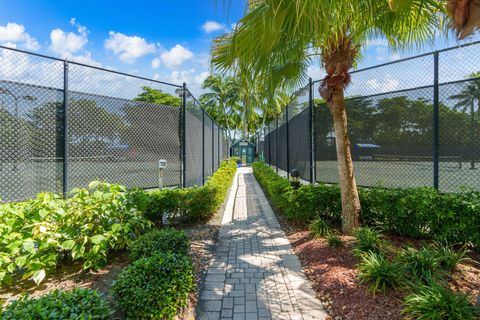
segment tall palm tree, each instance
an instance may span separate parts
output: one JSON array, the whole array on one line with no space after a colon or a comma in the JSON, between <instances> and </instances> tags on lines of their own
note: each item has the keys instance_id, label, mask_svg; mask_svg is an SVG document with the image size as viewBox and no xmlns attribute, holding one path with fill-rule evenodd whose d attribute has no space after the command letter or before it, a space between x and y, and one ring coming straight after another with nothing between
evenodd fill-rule
<instances>
[{"instance_id":1,"label":"tall palm tree","mask_svg":"<svg viewBox=\"0 0 480 320\"><path fill-rule=\"evenodd\" d=\"M238 89L239 91L238 83L234 77L218 75L211 74L205 79L202 85L202 89L208 89L212 91L201 95L200 100L208 105L218 109L220 110L215 110L217 115L222 121L225 124L230 140L232 139L230 127L231 123L230 117L234 112L234 107L237 102L238 96Z\"/></svg>"},{"instance_id":2,"label":"tall palm tree","mask_svg":"<svg viewBox=\"0 0 480 320\"><path fill-rule=\"evenodd\" d=\"M254 5L240 21L235 31L216 39L212 52L212 62L219 71L226 71L240 63L248 66L256 73L269 75L272 82L281 83L288 79L305 80L307 67L313 57L318 51L327 75L321 83L320 94L325 100L332 115L335 130L337 155L342 201L342 228L345 233L352 233L360 224L360 213L361 209L351 156L345 104L344 91L350 80L349 70L361 56L360 49L370 38L385 37L392 48L403 48L429 40L433 41L439 22L437 15L441 7L427 4L418 10L402 10L395 12L390 9L386 1L370 0L256 0Z\"/></svg>"},{"instance_id":3,"label":"tall palm tree","mask_svg":"<svg viewBox=\"0 0 480 320\"><path fill-rule=\"evenodd\" d=\"M477 112L480 112L480 72L475 72L477 73L472 73L469 77L475 79L468 83L464 90L462 90L459 94L453 95L448 98L456 100L458 102L454 105L454 109L458 110L464 113L469 112L471 121L470 126L470 137L471 159L470 158L471 166L471 170L475 169L475 161L473 153L475 149L475 102L477 105Z\"/></svg>"},{"instance_id":4,"label":"tall palm tree","mask_svg":"<svg viewBox=\"0 0 480 320\"><path fill-rule=\"evenodd\" d=\"M439 0L387 0L391 10L396 12L404 10L416 10L427 4L430 5L438 5L442 6L446 3L447 12L450 18L450 27L456 32L458 39L462 39L473 34L475 30L480 28L480 0L449 0L445 1Z\"/></svg>"}]
</instances>

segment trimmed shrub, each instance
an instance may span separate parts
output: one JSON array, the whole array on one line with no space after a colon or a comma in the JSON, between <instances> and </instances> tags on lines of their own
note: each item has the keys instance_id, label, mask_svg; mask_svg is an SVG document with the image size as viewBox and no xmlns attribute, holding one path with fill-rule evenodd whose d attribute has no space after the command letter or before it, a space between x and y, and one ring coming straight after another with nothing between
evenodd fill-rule
<instances>
[{"instance_id":1,"label":"trimmed shrub","mask_svg":"<svg viewBox=\"0 0 480 320\"><path fill-rule=\"evenodd\" d=\"M114 284L112 288L113 295L118 303L126 313L129 319L173 319L180 309L186 306L188 296L195 286L192 263L187 256L168 253L161 253L148 258L142 258L134 262L121 272Z\"/></svg>"},{"instance_id":2,"label":"trimmed shrub","mask_svg":"<svg viewBox=\"0 0 480 320\"><path fill-rule=\"evenodd\" d=\"M189 240L185 232L170 228L164 229L151 231L141 236L133 242L129 249L129 256L132 261L152 256L159 253L169 253L186 254L189 247Z\"/></svg>"},{"instance_id":3,"label":"trimmed shrub","mask_svg":"<svg viewBox=\"0 0 480 320\"><path fill-rule=\"evenodd\" d=\"M172 223L195 223L207 220L220 208L223 203L231 184L237 168L234 160L230 159L223 162L213 176L206 182L204 186L180 189L164 189L150 193L151 200L146 211L146 216L158 226L161 226L164 219Z\"/></svg>"},{"instance_id":4,"label":"trimmed shrub","mask_svg":"<svg viewBox=\"0 0 480 320\"><path fill-rule=\"evenodd\" d=\"M382 254L374 252L366 252L361 255L361 261L358 266L360 283L369 283L368 291L372 293L383 292L389 289L396 289L401 287L404 278L403 277L404 270L401 264L395 262L391 262Z\"/></svg>"},{"instance_id":5,"label":"trimmed shrub","mask_svg":"<svg viewBox=\"0 0 480 320\"><path fill-rule=\"evenodd\" d=\"M383 251L383 247L384 241L380 232L372 228L367 227L363 227L355 230L354 234L356 241L353 246L355 254L360 255L367 252L381 253Z\"/></svg>"},{"instance_id":6,"label":"trimmed shrub","mask_svg":"<svg viewBox=\"0 0 480 320\"><path fill-rule=\"evenodd\" d=\"M100 320L105 319L109 319L112 313L106 301L101 297L97 291L88 289L75 289L71 291L65 291L55 290L48 294L37 298L30 298L26 296L18 300L14 301L6 307L0 315L2 320L33 319L51 320L70 319L95 319Z\"/></svg>"},{"instance_id":7,"label":"trimmed shrub","mask_svg":"<svg viewBox=\"0 0 480 320\"><path fill-rule=\"evenodd\" d=\"M311 234L315 237L324 237L332 233L332 230L330 225L324 220L320 218L317 218L310 223L308 227Z\"/></svg>"},{"instance_id":8,"label":"trimmed shrub","mask_svg":"<svg viewBox=\"0 0 480 320\"><path fill-rule=\"evenodd\" d=\"M471 304L465 294L461 293L454 293L448 288L432 281L429 285L419 287L416 292L409 295L404 299L404 308L403 312L407 319L432 320L472 320L477 319L480 315L480 308Z\"/></svg>"}]
</instances>

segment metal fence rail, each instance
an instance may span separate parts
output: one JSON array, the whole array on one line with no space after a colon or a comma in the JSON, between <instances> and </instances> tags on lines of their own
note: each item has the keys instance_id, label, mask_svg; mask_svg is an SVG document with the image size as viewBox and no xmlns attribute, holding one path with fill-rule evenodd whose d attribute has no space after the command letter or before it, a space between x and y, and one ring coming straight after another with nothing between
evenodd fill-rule
<instances>
[{"instance_id":1,"label":"metal fence rail","mask_svg":"<svg viewBox=\"0 0 480 320\"><path fill-rule=\"evenodd\" d=\"M434 187L444 192L456 192L466 188L480 190L480 171L478 167L480 159L480 73L480 61L478 57L480 42L438 51L351 72L353 81L346 90L346 98L349 134L356 178L359 185L366 186L398 187L402 188L426 186ZM339 183L333 122L330 111L319 95L320 80L308 84L292 95L291 103L287 106L279 117L264 128L258 138L260 152L267 163L284 173L290 172L294 168L300 171L302 179L312 182ZM283 154L287 154L288 162L283 158Z\"/></svg>"},{"instance_id":2,"label":"metal fence rail","mask_svg":"<svg viewBox=\"0 0 480 320\"><path fill-rule=\"evenodd\" d=\"M38 192L56 192L65 194L73 188L85 186L92 180L99 179L132 187L155 188L159 186L159 160L167 160L167 166L164 171L163 185L167 187L185 187L203 184L228 154L229 141L223 143L227 146L220 149L223 132L209 117L186 87L127 74L0 46L0 201L19 201L34 197ZM164 106L142 97L146 87L171 96L173 102ZM214 142L217 146L215 157L205 154L212 151ZM207 135L211 144L206 147Z\"/></svg>"}]
</instances>

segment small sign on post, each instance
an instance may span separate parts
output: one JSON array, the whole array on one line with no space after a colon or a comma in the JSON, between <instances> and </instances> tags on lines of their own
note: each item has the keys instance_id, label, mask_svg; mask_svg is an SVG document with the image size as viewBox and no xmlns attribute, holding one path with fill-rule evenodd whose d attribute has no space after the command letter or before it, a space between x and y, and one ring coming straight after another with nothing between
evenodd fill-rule
<instances>
[{"instance_id":1,"label":"small sign on post","mask_svg":"<svg viewBox=\"0 0 480 320\"><path fill-rule=\"evenodd\" d=\"M158 161L159 173L159 189L162 189L163 187L163 183L164 169L165 169L167 165L167 161L164 159L162 159Z\"/></svg>"}]
</instances>

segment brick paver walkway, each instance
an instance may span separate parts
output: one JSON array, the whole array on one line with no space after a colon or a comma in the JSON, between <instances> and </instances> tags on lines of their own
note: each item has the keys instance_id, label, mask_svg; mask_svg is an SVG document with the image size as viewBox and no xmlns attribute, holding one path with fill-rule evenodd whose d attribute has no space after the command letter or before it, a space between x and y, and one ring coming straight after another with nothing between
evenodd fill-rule
<instances>
[{"instance_id":1,"label":"brick paver walkway","mask_svg":"<svg viewBox=\"0 0 480 320\"><path fill-rule=\"evenodd\" d=\"M238 170L236 182L238 186L237 190L232 190L230 196L235 208L229 210L227 206L216 249L205 278L197 310L197 319L323 319L327 316L320 301L315 298L315 294L305 276L298 259L294 253L272 210L250 168L242 168Z\"/></svg>"}]
</instances>

